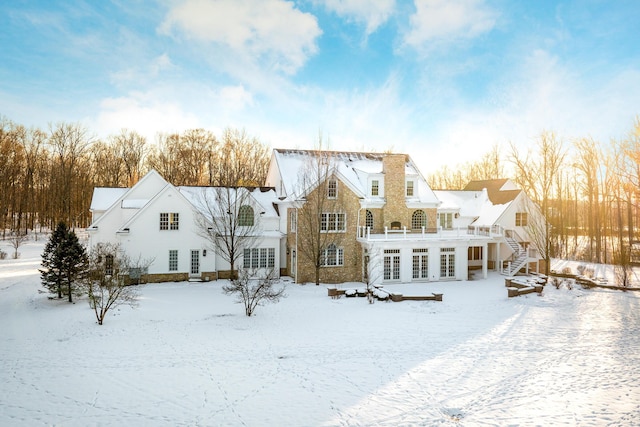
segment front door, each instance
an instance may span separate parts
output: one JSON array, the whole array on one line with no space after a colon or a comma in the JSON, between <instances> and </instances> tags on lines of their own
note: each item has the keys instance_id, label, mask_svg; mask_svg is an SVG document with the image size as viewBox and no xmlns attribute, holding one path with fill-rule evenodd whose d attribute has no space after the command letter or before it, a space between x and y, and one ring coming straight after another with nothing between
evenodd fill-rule
<instances>
[{"instance_id":1,"label":"front door","mask_svg":"<svg viewBox=\"0 0 640 427\"><path fill-rule=\"evenodd\" d=\"M200 274L200 251L198 250L191 250L190 276L199 276Z\"/></svg>"}]
</instances>

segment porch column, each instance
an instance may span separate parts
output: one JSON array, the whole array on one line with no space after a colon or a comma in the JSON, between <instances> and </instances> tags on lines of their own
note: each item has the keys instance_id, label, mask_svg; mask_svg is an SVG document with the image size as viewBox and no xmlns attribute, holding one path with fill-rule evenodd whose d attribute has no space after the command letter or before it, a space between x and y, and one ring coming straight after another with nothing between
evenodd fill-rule
<instances>
[{"instance_id":1,"label":"porch column","mask_svg":"<svg viewBox=\"0 0 640 427\"><path fill-rule=\"evenodd\" d=\"M489 257L488 248L488 244L484 243L482 247L483 247L482 266L482 271L483 279L486 279L488 274L488 255Z\"/></svg>"}]
</instances>

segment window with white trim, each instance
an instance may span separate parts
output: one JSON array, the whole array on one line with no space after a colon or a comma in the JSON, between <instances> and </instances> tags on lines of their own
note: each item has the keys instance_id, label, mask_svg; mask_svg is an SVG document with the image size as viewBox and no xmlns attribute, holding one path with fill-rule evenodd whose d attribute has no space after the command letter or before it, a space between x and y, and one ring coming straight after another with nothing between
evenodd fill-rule
<instances>
[{"instance_id":1,"label":"window with white trim","mask_svg":"<svg viewBox=\"0 0 640 427\"><path fill-rule=\"evenodd\" d=\"M426 215L424 211L422 210L417 210L413 212L412 217L411 224L411 228L415 230L419 230L423 228L421 227L426 227Z\"/></svg>"},{"instance_id":2,"label":"window with white trim","mask_svg":"<svg viewBox=\"0 0 640 427\"><path fill-rule=\"evenodd\" d=\"M428 248L413 248L412 271L412 275L413 279L428 279Z\"/></svg>"},{"instance_id":3,"label":"window with white trim","mask_svg":"<svg viewBox=\"0 0 640 427\"><path fill-rule=\"evenodd\" d=\"M373 214L370 210L366 210L365 215L365 227L372 229L374 228L374 219Z\"/></svg>"},{"instance_id":4,"label":"window with white trim","mask_svg":"<svg viewBox=\"0 0 640 427\"><path fill-rule=\"evenodd\" d=\"M438 214L439 224L442 229L452 229L453 227L453 213L450 212L448 213L443 212Z\"/></svg>"},{"instance_id":5,"label":"window with white trim","mask_svg":"<svg viewBox=\"0 0 640 427\"><path fill-rule=\"evenodd\" d=\"M297 230L297 211L294 209L290 209L289 221L290 223L290 231L292 232L296 232Z\"/></svg>"},{"instance_id":6,"label":"window with white trim","mask_svg":"<svg viewBox=\"0 0 640 427\"><path fill-rule=\"evenodd\" d=\"M344 248L338 247L332 243L323 251L322 256L322 266L344 266Z\"/></svg>"},{"instance_id":7,"label":"window with white trim","mask_svg":"<svg viewBox=\"0 0 640 427\"><path fill-rule=\"evenodd\" d=\"M337 180L332 178L328 180L327 189L327 197L330 199L336 199L338 190L337 185Z\"/></svg>"},{"instance_id":8,"label":"window with white trim","mask_svg":"<svg viewBox=\"0 0 640 427\"><path fill-rule=\"evenodd\" d=\"M178 250L169 250L169 271L177 271L178 269Z\"/></svg>"},{"instance_id":9,"label":"window with white trim","mask_svg":"<svg viewBox=\"0 0 640 427\"><path fill-rule=\"evenodd\" d=\"M346 213L321 213L321 232L342 232L346 231Z\"/></svg>"},{"instance_id":10,"label":"window with white trim","mask_svg":"<svg viewBox=\"0 0 640 427\"><path fill-rule=\"evenodd\" d=\"M441 278L455 278L455 248L440 248L440 274Z\"/></svg>"},{"instance_id":11,"label":"window with white trim","mask_svg":"<svg viewBox=\"0 0 640 427\"><path fill-rule=\"evenodd\" d=\"M179 230L179 213L160 213L160 230Z\"/></svg>"},{"instance_id":12,"label":"window with white trim","mask_svg":"<svg viewBox=\"0 0 640 427\"><path fill-rule=\"evenodd\" d=\"M245 248L243 251L243 269L268 268L274 268L275 264L275 248Z\"/></svg>"},{"instance_id":13,"label":"window with white trim","mask_svg":"<svg viewBox=\"0 0 640 427\"><path fill-rule=\"evenodd\" d=\"M254 226L254 211L252 207L248 205L241 205L238 211L238 226Z\"/></svg>"},{"instance_id":14,"label":"window with white trim","mask_svg":"<svg viewBox=\"0 0 640 427\"><path fill-rule=\"evenodd\" d=\"M372 180L371 183L371 195L374 196L378 196L379 194L379 180Z\"/></svg>"},{"instance_id":15,"label":"window with white trim","mask_svg":"<svg viewBox=\"0 0 640 427\"><path fill-rule=\"evenodd\" d=\"M383 265L383 276L384 280L400 280L400 250L396 249L391 249L389 250L384 250Z\"/></svg>"},{"instance_id":16,"label":"window with white trim","mask_svg":"<svg viewBox=\"0 0 640 427\"><path fill-rule=\"evenodd\" d=\"M515 225L518 226L527 226L528 224L528 214L525 212L516 212L515 215Z\"/></svg>"},{"instance_id":17,"label":"window with white trim","mask_svg":"<svg viewBox=\"0 0 640 427\"><path fill-rule=\"evenodd\" d=\"M406 196L410 196L408 197L414 196L414 181L407 181L406 184Z\"/></svg>"}]
</instances>

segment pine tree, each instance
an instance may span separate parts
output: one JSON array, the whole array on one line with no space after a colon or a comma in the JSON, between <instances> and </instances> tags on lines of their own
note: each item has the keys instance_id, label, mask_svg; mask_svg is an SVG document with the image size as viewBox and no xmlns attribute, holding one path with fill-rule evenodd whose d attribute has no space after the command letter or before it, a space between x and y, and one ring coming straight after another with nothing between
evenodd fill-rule
<instances>
[{"instance_id":1,"label":"pine tree","mask_svg":"<svg viewBox=\"0 0 640 427\"><path fill-rule=\"evenodd\" d=\"M42 269L40 270L42 283L44 287L48 289L50 293L57 294L58 298L62 298L63 272L61 258L59 255L59 248L68 231L65 222L60 222L52 234L45 247L42 257Z\"/></svg>"},{"instance_id":2,"label":"pine tree","mask_svg":"<svg viewBox=\"0 0 640 427\"><path fill-rule=\"evenodd\" d=\"M79 242L77 235L71 230L67 226L64 222L60 222L52 234L50 239L46 246L42 256L42 264L43 268L40 272L43 286L48 289L51 293L57 293L58 298L62 298L64 288L66 288L69 302L73 302L72 295L76 288L75 282L80 279L87 265L87 255L85 249Z\"/></svg>"}]
</instances>

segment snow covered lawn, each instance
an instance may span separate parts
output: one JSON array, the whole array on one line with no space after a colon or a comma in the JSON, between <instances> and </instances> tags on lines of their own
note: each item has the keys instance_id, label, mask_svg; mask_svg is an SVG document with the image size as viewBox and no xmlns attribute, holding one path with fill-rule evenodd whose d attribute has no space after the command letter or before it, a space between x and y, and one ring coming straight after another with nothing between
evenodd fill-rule
<instances>
[{"instance_id":1,"label":"snow covered lawn","mask_svg":"<svg viewBox=\"0 0 640 427\"><path fill-rule=\"evenodd\" d=\"M503 276L493 275L489 280L384 286L386 290L411 295L443 293L443 301L367 302L366 297L329 299L326 286L288 284L287 297L278 304L259 307L254 318L244 317L242 306L221 292L221 282L152 284L142 287L139 309L125 307L108 315L103 326L98 326L85 299L75 304L50 299L41 290L38 271L43 242L30 243L21 248L22 258L0 262L0 426L64 425L245 426L375 426L638 425L640 421L640 294L605 290L559 289L547 285L542 296L534 294L508 299Z\"/></svg>"}]
</instances>

